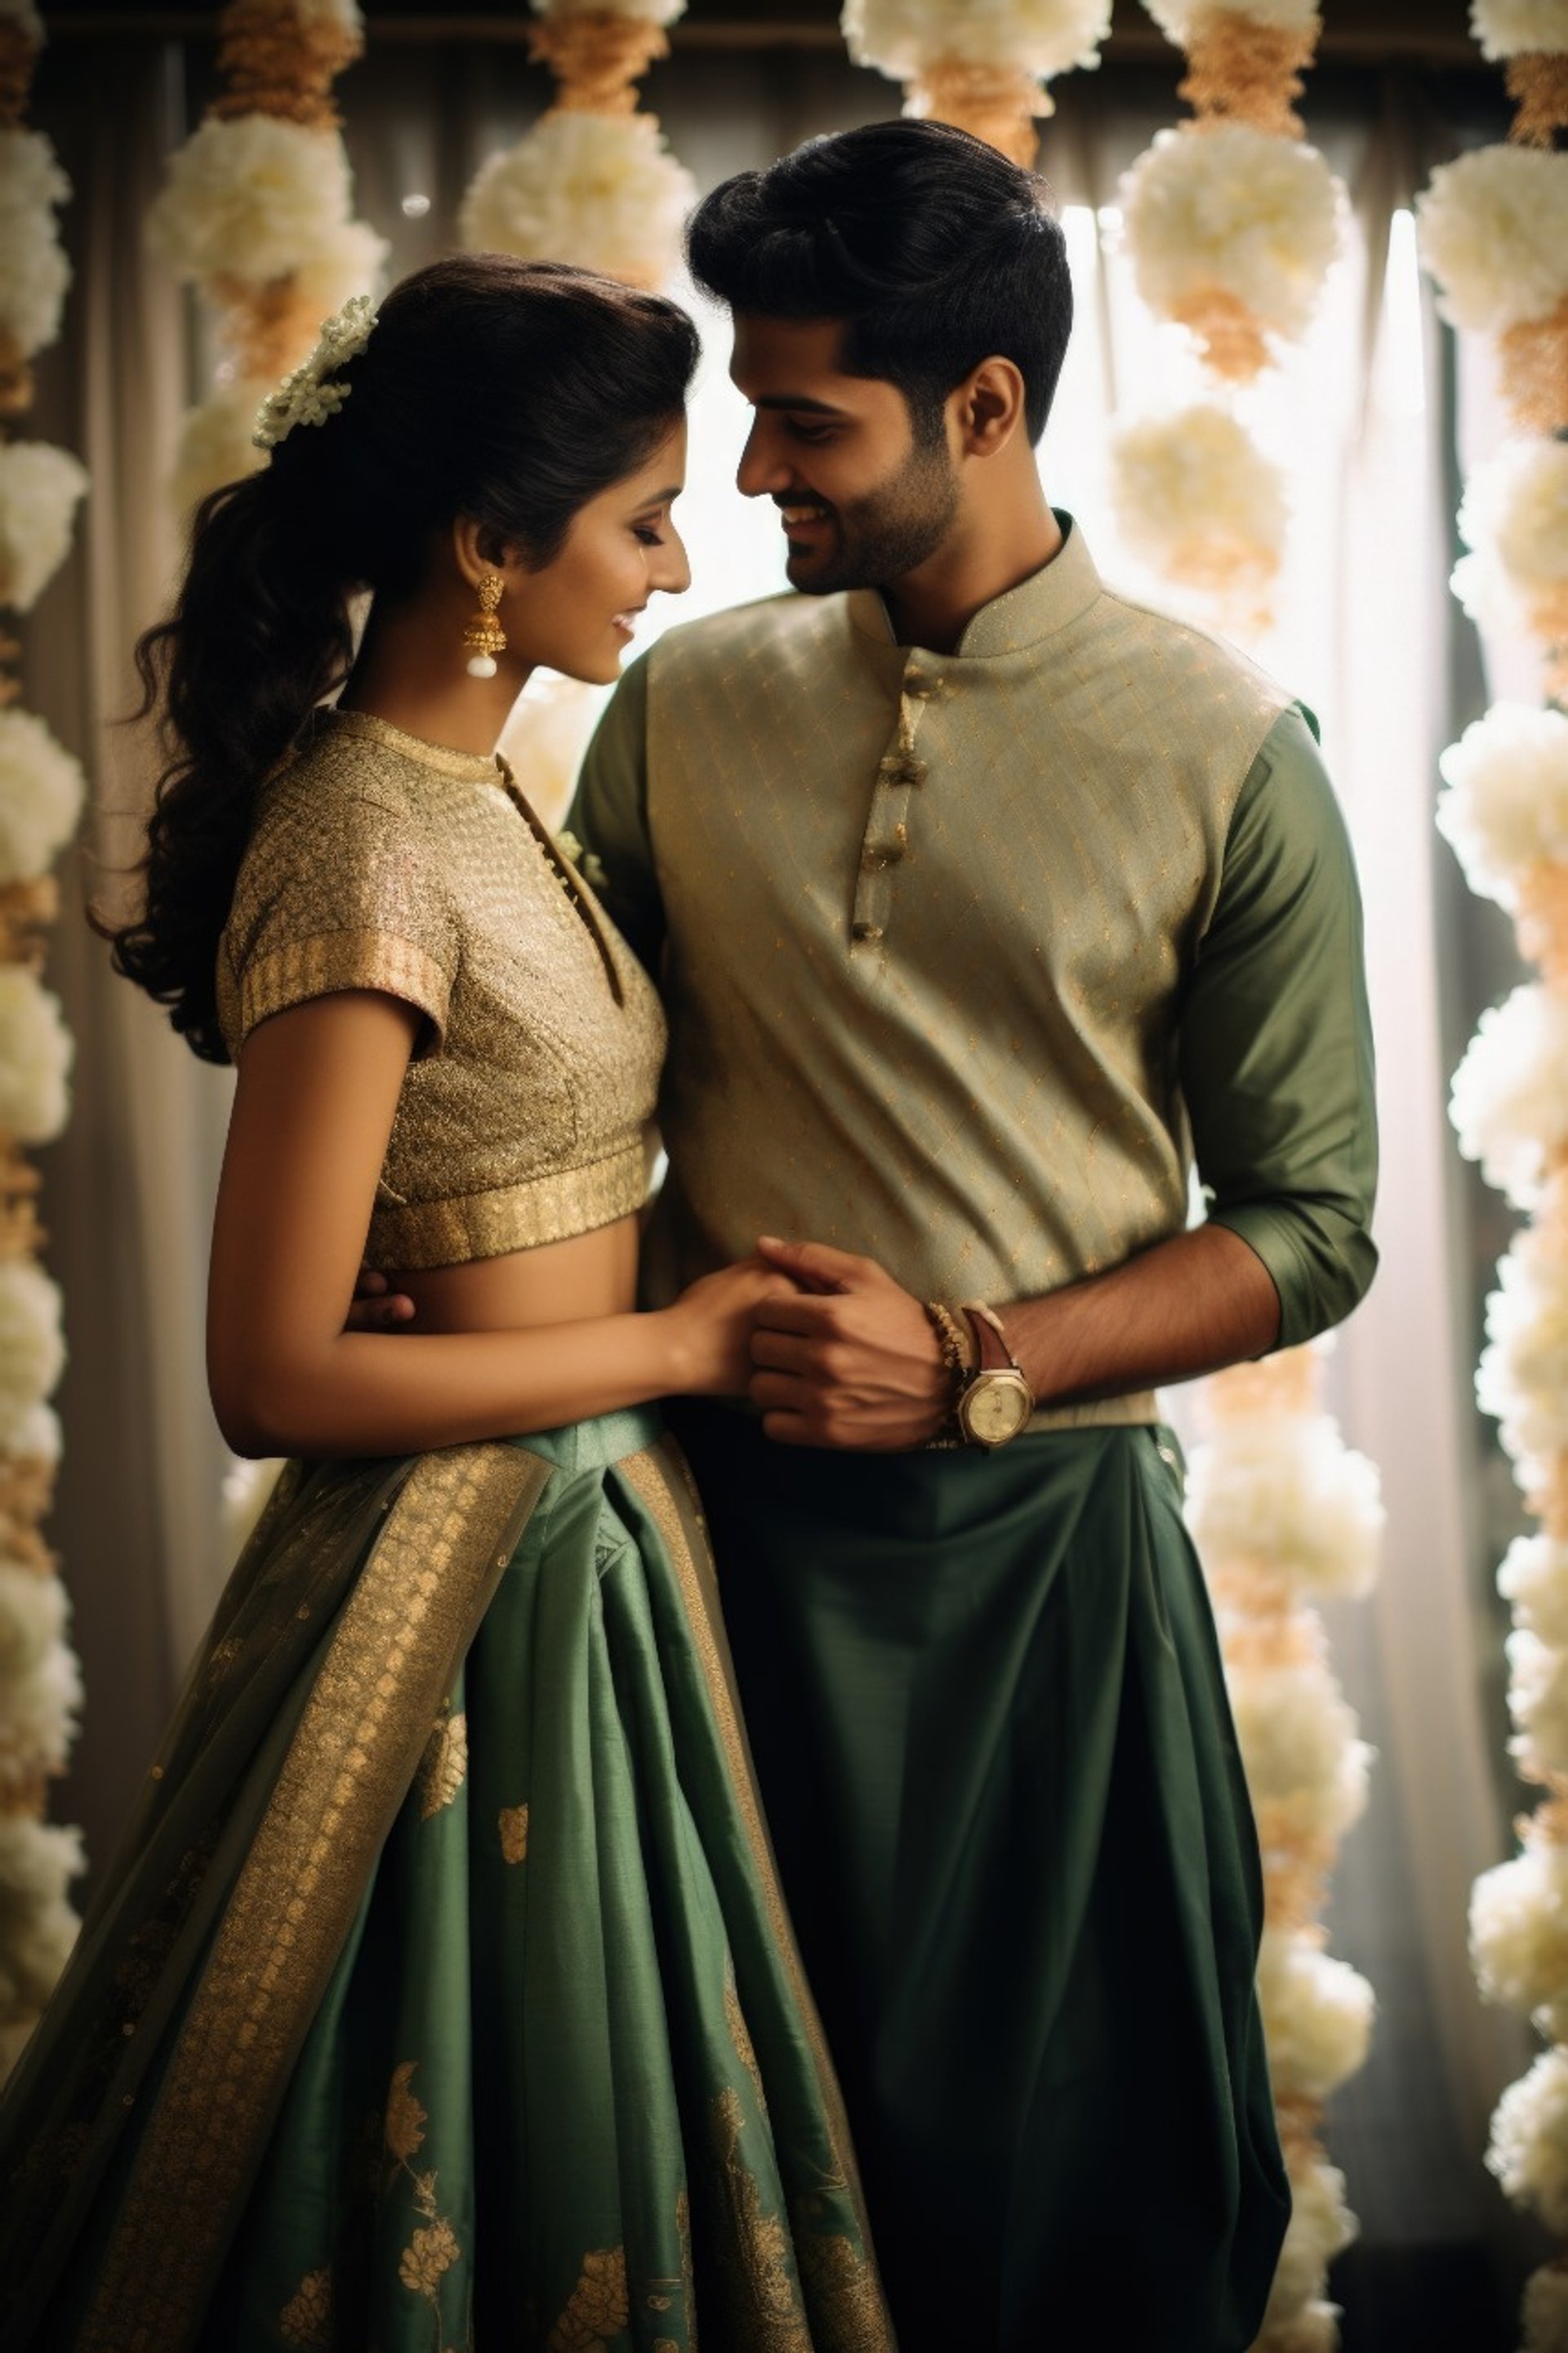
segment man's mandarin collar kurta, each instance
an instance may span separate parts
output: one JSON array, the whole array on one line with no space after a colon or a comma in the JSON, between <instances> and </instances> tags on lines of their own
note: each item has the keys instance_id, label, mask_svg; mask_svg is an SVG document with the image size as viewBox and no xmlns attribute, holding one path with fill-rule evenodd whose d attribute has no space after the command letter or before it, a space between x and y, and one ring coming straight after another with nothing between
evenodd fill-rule
<instances>
[{"instance_id":1,"label":"man's mandarin collar kurta","mask_svg":"<svg viewBox=\"0 0 1568 2353\"><path fill-rule=\"evenodd\" d=\"M1211 1217L1241 1235L1263 1260L1281 1296L1281 1342L1299 1342L1348 1312L1369 1281L1375 1155L1372 1064L1355 879L1343 824L1303 710L1235 650L1106 590L1079 530L1065 516L1066 541L1050 564L979 611L951 654L898 645L877 594L776 597L672 630L626 673L590 750L573 826L603 864L610 909L661 979L672 1035L659 1114L671 1166L647 1243L653 1303L773 1231L868 1254L921 1298L1029 1298L1110 1268L1186 1227L1194 1156ZM1065 1409L1058 1419L1152 1419L1144 1397Z\"/></svg>"}]
</instances>

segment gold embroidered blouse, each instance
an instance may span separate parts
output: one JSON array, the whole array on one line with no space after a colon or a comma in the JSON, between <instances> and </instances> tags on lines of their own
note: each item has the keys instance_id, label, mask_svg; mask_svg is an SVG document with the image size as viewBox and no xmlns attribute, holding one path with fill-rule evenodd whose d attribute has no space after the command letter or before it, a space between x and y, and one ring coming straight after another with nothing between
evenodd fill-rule
<instances>
[{"instance_id":1,"label":"gold embroidered blouse","mask_svg":"<svg viewBox=\"0 0 1568 2353\"><path fill-rule=\"evenodd\" d=\"M400 1097L372 1216L366 1261L386 1271L452 1264L570 1238L638 1209L647 1195L646 1131L653 1114L666 1029L654 989L587 888L552 846L501 761L434 746L364 712L326 712L310 745L268 785L217 955L218 1013L232 1056L260 1020L307 999L346 988L382 989L418 1008L426 1022Z\"/></svg>"}]
</instances>

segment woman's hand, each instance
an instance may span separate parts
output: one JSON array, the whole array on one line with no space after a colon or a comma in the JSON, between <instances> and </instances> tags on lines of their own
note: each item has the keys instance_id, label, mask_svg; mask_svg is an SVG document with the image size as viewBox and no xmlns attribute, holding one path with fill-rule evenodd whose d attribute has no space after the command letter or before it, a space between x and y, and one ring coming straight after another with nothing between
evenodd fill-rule
<instances>
[{"instance_id":1,"label":"woman's hand","mask_svg":"<svg viewBox=\"0 0 1568 2353\"><path fill-rule=\"evenodd\" d=\"M353 1299L343 1325L344 1331L365 1332L396 1330L412 1322L416 1314L415 1302L405 1293L394 1292L386 1274L362 1264L356 1276Z\"/></svg>"},{"instance_id":2,"label":"woman's hand","mask_svg":"<svg viewBox=\"0 0 1568 2353\"><path fill-rule=\"evenodd\" d=\"M754 1256L693 1282L662 1314L672 1354L671 1394L743 1396L752 1373L752 1341L756 1313L763 1303L795 1295L798 1285L786 1275Z\"/></svg>"}]
</instances>

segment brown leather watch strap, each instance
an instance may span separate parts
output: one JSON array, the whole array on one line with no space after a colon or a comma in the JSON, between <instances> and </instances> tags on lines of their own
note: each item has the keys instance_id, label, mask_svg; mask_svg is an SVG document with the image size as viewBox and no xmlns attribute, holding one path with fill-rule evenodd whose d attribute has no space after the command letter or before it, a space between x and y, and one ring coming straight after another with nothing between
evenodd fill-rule
<instances>
[{"instance_id":1,"label":"brown leather watch strap","mask_svg":"<svg viewBox=\"0 0 1568 2353\"><path fill-rule=\"evenodd\" d=\"M982 1371L1016 1370L1016 1364L998 1324L976 1303L965 1303L962 1309L973 1333L976 1345L978 1368Z\"/></svg>"}]
</instances>

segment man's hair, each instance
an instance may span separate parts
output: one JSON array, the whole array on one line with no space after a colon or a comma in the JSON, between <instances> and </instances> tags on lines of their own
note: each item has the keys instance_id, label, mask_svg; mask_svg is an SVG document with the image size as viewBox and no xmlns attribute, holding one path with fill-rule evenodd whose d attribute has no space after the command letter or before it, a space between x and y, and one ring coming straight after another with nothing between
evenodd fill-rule
<instances>
[{"instance_id":1,"label":"man's hair","mask_svg":"<svg viewBox=\"0 0 1568 2353\"><path fill-rule=\"evenodd\" d=\"M834 318L847 322L841 363L847 373L889 381L904 394L919 438L935 433L947 395L987 355L1009 357L1025 377L1028 437L1037 442L1045 427L1072 324L1072 296L1064 238L1045 183L963 131L930 121L899 120L812 140L763 172L744 172L724 182L700 203L688 226L688 256L694 280L735 312L789 319Z\"/></svg>"}]
</instances>

